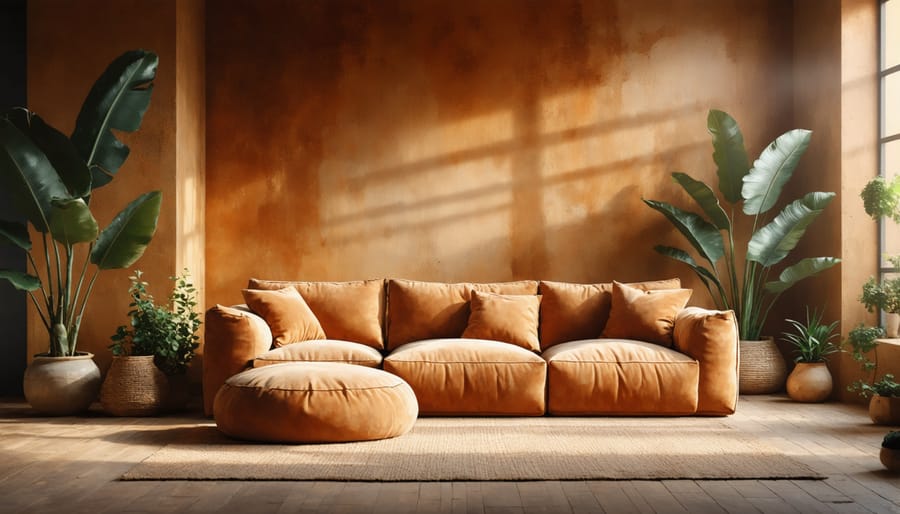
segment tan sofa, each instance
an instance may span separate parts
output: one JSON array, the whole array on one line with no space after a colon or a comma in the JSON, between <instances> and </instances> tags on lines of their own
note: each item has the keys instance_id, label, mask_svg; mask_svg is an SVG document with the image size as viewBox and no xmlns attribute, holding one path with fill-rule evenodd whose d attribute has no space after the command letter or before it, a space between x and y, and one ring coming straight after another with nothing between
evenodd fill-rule
<instances>
[{"instance_id":1,"label":"tan sofa","mask_svg":"<svg viewBox=\"0 0 900 514\"><path fill-rule=\"evenodd\" d=\"M630 284L574 284L545 281L451 284L394 279L347 282L289 282L252 279L244 292L248 305L216 306L207 311L203 366L204 410L212 416L214 396L226 379L248 368L293 361L342 362L381 368L402 378L414 389L421 415L727 415L734 412L737 399L738 336L733 313L684 306L691 292L680 288L678 279Z\"/></svg>"}]
</instances>

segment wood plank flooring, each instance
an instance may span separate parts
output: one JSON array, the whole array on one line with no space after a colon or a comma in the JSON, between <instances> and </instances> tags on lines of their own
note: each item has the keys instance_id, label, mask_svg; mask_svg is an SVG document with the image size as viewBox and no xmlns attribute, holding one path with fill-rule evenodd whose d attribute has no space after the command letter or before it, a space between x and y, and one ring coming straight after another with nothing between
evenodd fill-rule
<instances>
[{"instance_id":1,"label":"wood plank flooring","mask_svg":"<svg viewBox=\"0 0 900 514\"><path fill-rule=\"evenodd\" d=\"M829 477L825 480L612 481L356 483L352 482L186 482L117 482L117 477L166 444L178 428L208 421L197 414L149 418L112 418L96 413L83 417L37 418L22 402L0 402L0 512L69 513L160 512L319 513L568 513L900 513L900 476L885 472L878 459L880 440L889 428L872 425L863 406L842 404L797 404L777 395L742 397L738 414L721 420L732 427L751 433Z\"/></svg>"}]
</instances>

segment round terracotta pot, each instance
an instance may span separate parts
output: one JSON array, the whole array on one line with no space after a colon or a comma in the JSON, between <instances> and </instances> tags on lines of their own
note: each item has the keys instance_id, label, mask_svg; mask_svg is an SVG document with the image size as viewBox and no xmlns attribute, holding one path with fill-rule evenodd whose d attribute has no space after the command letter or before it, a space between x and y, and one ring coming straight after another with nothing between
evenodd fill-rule
<instances>
[{"instance_id":1,"label":"round terracotta pot","mask_svg":"<svg viewBox=\"0 0 900 514\"><path fill-rule=\"evenodd\" d=\"M882 463L889 471L896 472L900 472L900 450L882 447L880 453L880 459Z\"/></svg>"},{"instance_id":2,"label":"round terracotta pot","mask_svg":"<svg viewBox=\"0 0 900 514\"><path fill-rule=\"evenodd\" d=\"M84 352L70 357L51 357L44 354L36 355L32 363L26 368L23 384L26 400L38 412L49 415L70 415L85 412L97 397L101 383L100 371L93 359L93 354Z\"/></svg>"},{"instance_id":3,"label":"round terracotta pot","mask_svg":"<svg viewBox=\"0 0 900 514\"><path fill-rule=\"evenodd\" d=\"M762 340L740 340L739 345L739 390L741 394L765 394L777 392L783 389L787 372L785 361L772 337L768 337Z\"/></svg>"},{"instance_id":4,"label":"round terracotta pot","mask_svg":"<svg viewBox=\"0 0 900 514\"><path fill-rule=\"evenodd\" d=\"M795 367L787 379L786 389L790 398L799 402L822 402L831 394L833 386L832 376L825 362L805 363L800 361Z\"/></svg>"},{"instance_id":5,"label":"round terracotta pot","mask_svg":"<svg viewBox=\"0 0 900 514\"><path fill-rule=\"evenodd\" d=\"M882 425L891 425L893 426L900 425L900 397L886 397L876 394L871 397L869 405L869 413L870 417L875 424Z\"/></svg>"}]
</instances>

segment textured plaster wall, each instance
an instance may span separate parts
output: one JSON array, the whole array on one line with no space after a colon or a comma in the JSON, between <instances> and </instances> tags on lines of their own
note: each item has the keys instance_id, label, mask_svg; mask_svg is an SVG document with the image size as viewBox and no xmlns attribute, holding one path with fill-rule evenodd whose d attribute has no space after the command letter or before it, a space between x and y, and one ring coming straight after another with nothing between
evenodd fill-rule
<instances>
[{"instance_id":1,"label":"textured plaster wall","mask_svg":"<svg viewBox=\"0 0 900 514\"><path fill-rule=\"evenodd\" d=\"M533 3L509 0L444 2L256 1L223 2L207 12L207 303L237 303L248 277L320 280L396 277L448 281L484 281L538 278L582 282L680 277L697 290L693 302L708 305L709 299L687 269L656 255L653 244L683 244L664 219L641 203L641 196L690 204L668 177L671 171L687 171L706 181L715 177L705 115L711 106L729 111L741 122L751 153L791 126L791 3L780 1L565 1Z\"/></svg>"}]
</instances>

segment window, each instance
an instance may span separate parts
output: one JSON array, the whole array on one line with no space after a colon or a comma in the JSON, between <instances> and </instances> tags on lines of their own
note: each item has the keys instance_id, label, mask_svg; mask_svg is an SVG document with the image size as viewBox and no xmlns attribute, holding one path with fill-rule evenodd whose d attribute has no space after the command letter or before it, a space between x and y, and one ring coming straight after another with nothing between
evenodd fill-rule
<instances>
[{"instance_id":1,"label":"window","mask_svg":"<svg viewBox=\"0 0 900 514\"><path fill-rule=\"evenodd\" d=\"M900 0L883 0L881 7L880 40L880 119L879 136L880 152L879 173L889 181L900 173ZM879 223L879 271L881 278L891 274L894 270L887 257L900 255L900 227L890 220L881 219Z\"/></svg>"}]
</instances>

